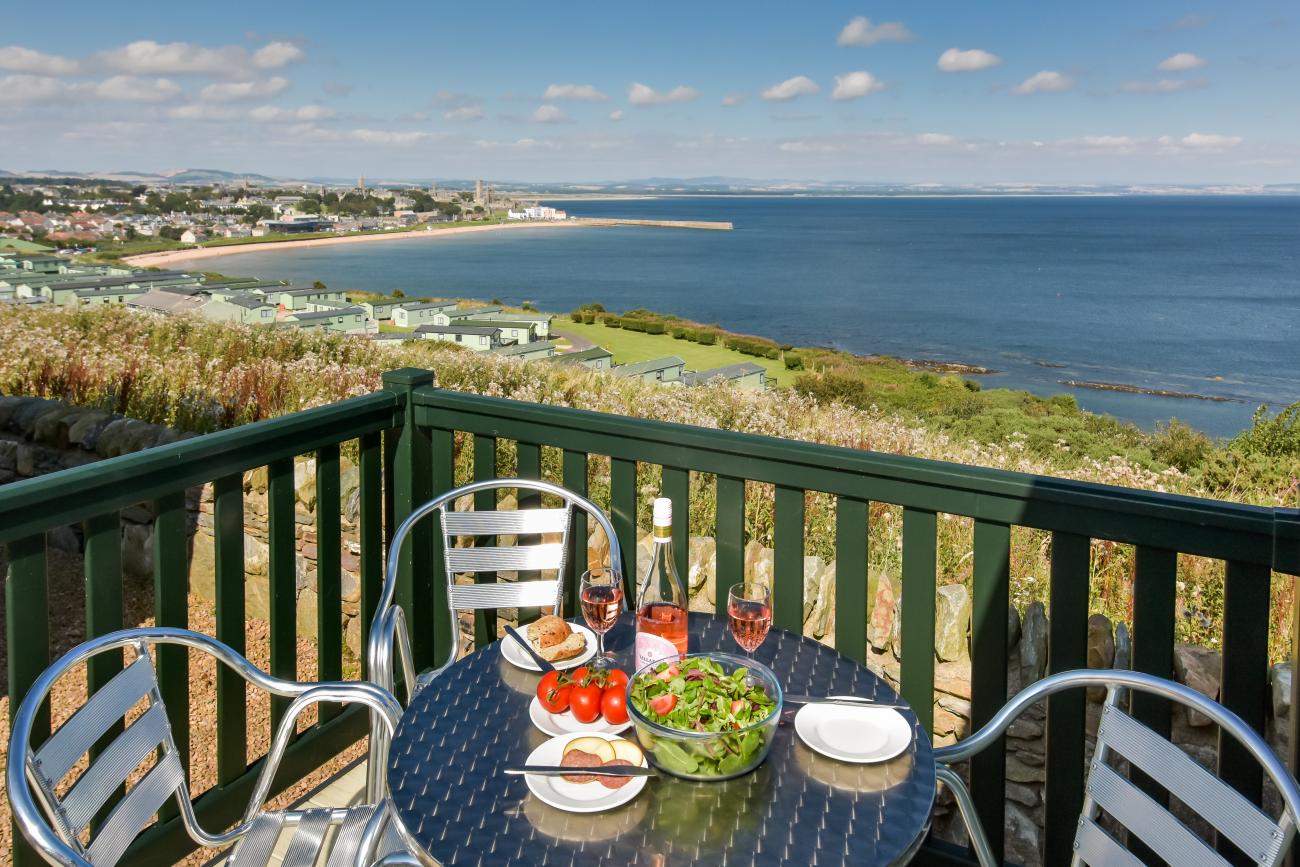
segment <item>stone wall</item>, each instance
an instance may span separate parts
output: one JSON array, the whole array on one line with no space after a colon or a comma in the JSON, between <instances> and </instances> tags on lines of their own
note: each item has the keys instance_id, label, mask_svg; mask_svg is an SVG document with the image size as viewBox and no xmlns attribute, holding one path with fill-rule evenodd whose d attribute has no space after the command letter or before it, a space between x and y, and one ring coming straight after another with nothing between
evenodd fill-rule
<instances>
[{"instance_id":1,"label":"stone wall","mask_svg":"<svg viewBox=\"0 0 1300 867\"><path fill-rule=\"evenodd\" d=\"M101 411L38 398L0 397L0 484L30 478L181 440L193 435ZM295 461L295 553L298 635L317 638L315 461L309 458ZM244 474L244 544L246 617L269 620L266 469L261 469ZM358 503L359 471L344 460L341 475L342 622L346 645L354 656L360 656ZM203 600L215 603L212 484L187 491L191 550L189 576L189 591ZM149 504L141 504L121 511L123 570L128 576L143 580L152 577L153 516ZM83 549L81 529L72 525L50 533L48 539L53 545L76 553Z\"/></svg>"}]
</instances>

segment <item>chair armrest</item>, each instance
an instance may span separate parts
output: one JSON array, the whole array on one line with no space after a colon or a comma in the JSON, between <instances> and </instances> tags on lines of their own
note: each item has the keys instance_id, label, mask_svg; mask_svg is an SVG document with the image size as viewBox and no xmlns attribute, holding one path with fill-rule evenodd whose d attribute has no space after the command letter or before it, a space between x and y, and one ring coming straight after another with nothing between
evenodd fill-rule
<instances>
[{"instance_id":1,"label":"chair armrest","mask_svg":"<svg viewBox=\"0 0 1300 867\"><path fill-rule=\"evenodd\" d=\"M403 608L393 604L378 619L369 637L366 654L368 668L367 679L395 695L394 656L402 667L408 705L415 692L416 678L408 629Z\"/></svg>"}]
</instances>

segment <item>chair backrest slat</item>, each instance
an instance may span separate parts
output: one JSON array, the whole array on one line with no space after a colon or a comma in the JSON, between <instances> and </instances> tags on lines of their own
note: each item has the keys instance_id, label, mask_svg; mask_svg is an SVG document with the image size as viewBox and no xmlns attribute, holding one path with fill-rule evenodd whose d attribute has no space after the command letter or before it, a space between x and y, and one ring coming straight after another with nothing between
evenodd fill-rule
<instances>
[{"instance_id":1,"label":"chair backrest slat","mask_svg":"<svg viewBox=\"0 0 1300 867\"><path fill-rule=\"evenodd\" d=\"M449 588L449 597L452 608L456 610L469 610L493 608L556 606L559 600L560 583L557 579L519 582L502 582L483 584L455 585Z\"/></svg>"},{"instance_id":2,"label":"chair backrest slat","mask_svg":"<svg viewBox=\"0 0 1300 867\"><path fill-rule=\"evenodd\" d=\"M1151 777L1214 827L1257 863L1270 863L1277 852L1281 836L1276 822L1238 792L1200 765L1185 752L1114 705L1106 703L1098 731L1098 745L1114 751Z\"/></svg>"},{"instance_id":3,"label":"chair backrest slat","mask_svg":"<svg viewBox=\"0 0 1300 867\"><path fill-rule=\"evenodd\" d=\"M51 792L78 761L115 724L123 719L127 711L157 686L151 663L147 655L138 658L101 688L57 731L34 753L33 768Z\"/></svg>"},{"instance_id":4,"label":"chair backrest slat","mask_svg":"<svg viewBox=\"0 0 1300 867\"><path fill-rule=\"evenodd\" d=\"M1109 814L1144 843L1164 861L1176 865L1196 865L1206 867L1230 867L1229 863L1177 819L1166 809L1132 783L1106 764L1095 760L1089 772L1086 792L1096 805Z\"/></svg>"},{"instance_id":5,"label":"chair backrest slat","mask_svg":"<svg viewBox=\"0 0 1300 867\"><path fill-rule=\"evenodd\" d=\"M450 536L469 535L504 535L562 533L567 528L570 512L567 508L550 509L523 509L512 511L473 511L461 512L449 510L445 511L442 518L443 532Z\"/></svg>"},{"instance_id":6,"label":"chair backrest slat","mask_svg":"<svg viewBox=\"0 0 1300 867\"><path fill-rule=\"evenodd\" d=\"M455 548L447 549L446 558L449 571L453 574L468 572L535 570L559 569L563 564L564 546L560 543L525 546L505 547Z\"/></svg>"},{"instance_id":7,"label":"chair backrest slat","mask_svg":"<svg viewBox=\"0 0 1300 867\"><path fill-rule=\"evenodd\" d=\"M1092 819L1085 817L1081 819L1075 841L1075 855L1076 863L1082 863L1094 867L1145 867L1140 859L1126 849Z\"/></svg>"},{"instance_id":8,"label":"chair backrest slat","mask_svg":"<svg viewBox=\"0 0 1300 867\"><path fill-rule=\"evenodd\" d=\"M184 773L177 754L169 751L112 811L89 847L86 858L96 867L113 867L138 834L184 782Z\"/></svg>"},{"instance_id":9,"label":"chair backrest slat","mask_svg":"<svg viewBox=\"0 0 1300 867\"><path fill-rule=\"evenodd\" d=\"M78 832L86 826L103 806L117 787L125 783L132 771L163 745L168 735L168 723L165 706L156 703L113 741L93 763L60 802L68 825Z\"/></svg>"}]
</instances>

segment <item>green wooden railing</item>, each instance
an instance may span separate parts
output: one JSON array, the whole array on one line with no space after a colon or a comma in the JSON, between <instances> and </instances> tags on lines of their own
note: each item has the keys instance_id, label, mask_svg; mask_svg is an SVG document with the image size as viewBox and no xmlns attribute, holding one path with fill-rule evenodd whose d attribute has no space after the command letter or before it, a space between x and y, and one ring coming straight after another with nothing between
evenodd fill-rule
<instances>
[{"instance_id":1,"label":"green wooden railing","mask_svg":"<svg viewBox=\"0 0 1300 867\"><path fill-rule=\"evenodd\" d=\"M116 511L144 500L155 504L155 614L158 623L185 625L185 489L214 481L218 637L243 648L242 472L268 466L272 672L293 676L293 456L315 452L318 476L321 677L337 677L339 653L337 543L337 479L339 443L360 439L363 623L369 625L387 533L419 504L454 485L457 435L472 437L474 479L495 477L498 441L513 442L520 477L541 477L543 447L560 449L562 484L585 495L592 457L609 458L611 515L630 576L634 573L638 476L644 466L661 466L663 492L674 499L676 549L686 568L690 472L716 476L717 601L725 607L726 589L743 578L746 480L775 486L775 623L798 631L802 626L805 493L813 490L836 496L835 647L865 663L868 619L867 528L870 503L895 504L903 510L901 690L927 725L932 717L937 515L944 513L973 518L972 726L987 721L1006 699L1010 529L1019 525L1051 533L1049 669L1085 667L1090 539L1136 545L1133 668L1166 677L1173 675L1176 557L1179 552L1226 561L1223 702L1262 732L1266 719L1270 571L1300 575L1300 513L1174 496L491 398L437 389L429 372L406 369L387 374L380 393L0 488L0 542L8 546L11 567L7 586L10 695L15 704L49 660L44 548L45 532L78 521L85 526L87 631L97 635L121 625L121 591ZM1054 697L1048 702L1046 809L1047 864L1066 862L1082 797L1085 702L1080 694ZM408 610L417 665L425 668L448 648L439 533L430 521L413 533L401 556L397 599ZM242 691L223 681L219 686L219 787L197 799L200 816L214 826L233 818L252 787L244 740ZM347 712L323 720L294 743L278 783L285 786L364 733L364 720ZM971 786L997 850L1002 850L1004 757L993 750L971 765ZM142 863L166 863L188 848L175 820L151 830L135 847ZM1219 773L1250 798L1261 799L1262 775L1233 743L1219 751ZM165 699L174 709L188 707L184 658L158 660ZM934 842L917 863L971 864L964 853ZM1168 706L1139 702L1134 713L1158 730L1169 731ZM586 569L585 520L574 531L571 570ZM479 618L474 633L480 646L496 633L490 619ZM1290 743L1297 744L1300 725L1292 714ZM92 688L112 672L92 672Z\"/></svg>"},{"instance_id":2,"label":"green wooden railing","mask_svg":"<svg viewBox=\"0 0 1300 867\"><path fill-rule=\"evenodd\" d=\"M340 512L340 444L356 441L360 478L359 524L363 630L367 629L382 580L383 552L382 441L403 425L401 396L383 392L0 487L0 544L6 545L10 564L6 587L9 706L14 709L52 658L51 627L63 614L48 608L46 533L67 525L81 525L85 539L84 573L87 638L124 627L120 510L140 504L150 505L154 519L153 621L159 625L187 627L190 520L187 490L212 482L217 637L239 651L245 650L245 603L243 473L267 466L270 606L270 669L276 675L296 680L296 625L294 456L315 453L317 494L319 678L338 679L342 672ZM219 667L217 686L217 785L195 801L200 820L209 828L227 827L245 808L261 761L248 762L245 685L238 675ZM365 714L327 712L289 748L274 786L279 792L367 733ZM159 648L157 663L159 684L177 744L187 763L190 749L188 658L183 648ZM175 815L144 833L127 858L131 864L170 864L193 847ZM122 657L105 656L92 661L87 687L93 692L121 669ZM43 864L25 845L15 845L15 864ZM48 709L33 731L38 743L49 733ZM278 721L285 705L273 704L273 719Z\"/></svg>"}]
</instances>

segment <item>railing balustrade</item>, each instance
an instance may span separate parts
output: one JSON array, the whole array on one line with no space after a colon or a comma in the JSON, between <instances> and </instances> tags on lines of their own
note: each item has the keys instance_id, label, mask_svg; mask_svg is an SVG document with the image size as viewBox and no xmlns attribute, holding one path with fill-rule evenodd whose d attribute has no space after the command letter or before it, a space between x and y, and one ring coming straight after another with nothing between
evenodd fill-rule
<instances>
[{"instance_id":1,"label":"railing balustrade","mask_svg":"<svg viewBox=\"0 0 1300 867\"><path fill-rule=\"evenodd\" d=\"M1267 629L1271 571L1300 575L1300 513L1140 491L438 390L430 372L407 369L386 374L382 392L0 488L0 541L9 553L7 633L11 708L50 661L44 534L74 522L84 525L88 636L121 627L122 593L118 512L136 503L151 502L155 516L154 615L159 625L186 625L186 489L213 482L217 637L244 651L243 472L268 468L271 673L293 677L295 660L293 457L313 452L317 461L319 677L340 675L339 445L358 439L361 618L369 627L389 532L420 503L456 484L456 437L473 442L473 478L497 476L497 441L513 442L520 477L541 477L544 449L559 450L559 483L586 496L592 460L609 459L609 506L629 579L636 573L638 487L643 467L660 466L662 493L675 499L673 534L686 572L690 473L715 476L716 605L723 612L729 587L743 578L747 481L774 486L774 622L784 628L802 629L805 496L810 491L835 496L835 647L860 663L867 660L868 523L873 503L902 509L901 691L927 725L933 710L937 517L942 513L974 519L971 726L987 721L1006 699L1011 530L1026 527L1051 533L1049 672L1086 667L1090 540L1101 539L1136 546L1132 668L1168 678L1173 670L1176 556L1181 553L1225 561L1223 703L1262 732L1268 703ZM1085 707L1082 694L1052 697L1047 711L1046 864L1066 863L1082 795ZM402 554L397 599L407 609L417 667L426 667L459 637L447 634L439 533L430 521L411 537ZM223 678L218 684L218 785L195 802L202 820L213 827L233 819L249 793L257 764L248 764L243 685ZM325 716L289 748L277 791L365 734L364 716L347 712ZM1004 755L991 749L970 767L971 788L996 851L1002 851ZM182 751L191 748L186 723L188 677L184 653L167 651L159 658L159 678ZM168 863L192 847L175 821L168 819L137 842L132 863ZM1232 744L1220 744L1219 774L1253 801L1261 798L1261 774ZM1134 714L1161 732L1169 729L1169 708L1160 702L1135 702ZM587 566L586 521L574 531L567 586ZM931 843L916 863L974 863L952 848ZM474 639L480 646L495 637L495 624L484 615L475 622ZM110 662L90 672L90 689L112 676ZM1290 721L1293 750L1300 728L1294 712ZM32 857L19 846L19 864Z\"/></svg>"}]
</instances>

